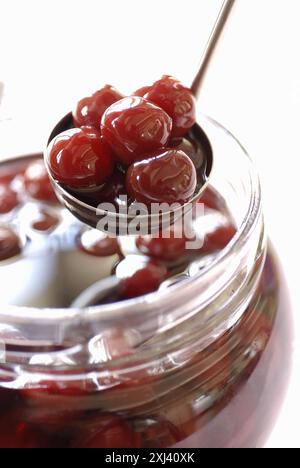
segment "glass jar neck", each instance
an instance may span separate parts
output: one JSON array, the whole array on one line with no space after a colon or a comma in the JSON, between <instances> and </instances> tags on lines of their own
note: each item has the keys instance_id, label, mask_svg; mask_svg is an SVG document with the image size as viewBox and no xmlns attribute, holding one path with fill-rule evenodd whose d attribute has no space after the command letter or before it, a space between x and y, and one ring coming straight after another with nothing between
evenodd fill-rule
<instances>
[{"instance_id":1,"label":"glass jar neck","mask_svg":"<svg viewBox=\"0 0 300 468\"><path fill-rule=\"evenodd\" d=\"M210 183L212 189L220 193L237 228L237 233L228 246L219 253L211 264L197 272L193 277L164 291L130 301L85 309L44 310L8 307L0 312L0 325L6 329L5 337L6 364L23 364L38 367L58 367L99 365L104 362L112 366L119 365L114 356L103 358L103 350L101 346L105 334L120 330L132 343L135 350L134 355L123 357L128 365L143 365L161 355L180 350L180 359L184 359L184 350L188 348L190 353L194 346L200 351L238 322L254 294L260 277L266 253L266 243L261 205L261 194L258 178L251 162L244 149L232 135L217 123L200 115L199 123L207 134L214 152L214 166Z\"/></svg>"}]
</instances>

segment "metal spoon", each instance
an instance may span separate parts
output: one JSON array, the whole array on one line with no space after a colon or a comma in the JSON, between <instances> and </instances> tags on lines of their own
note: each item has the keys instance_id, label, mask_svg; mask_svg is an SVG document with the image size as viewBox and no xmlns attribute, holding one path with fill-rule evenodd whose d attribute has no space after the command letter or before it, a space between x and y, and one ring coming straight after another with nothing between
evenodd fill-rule
<instances>
[{"instance_id":1,"label":"metal spoon","mask_svg":"<svg viewBox=\"0 0 300 468\"><path fill-rule=\"evenodd\" d=\"M218 43L236 0L225 0L222 5L219 15L213 28L207 44L200 62L199 68L197 73L194 79L192 84L191 89L194 95L198 98L203 83L214 53L216 50Z\"/></svg>"},{"instance_id":2,"label":"metal spoon","mask_svg":"<svg viewBox=\"0 0 300 468\"><path fill-rule=\"evenodd\" d=\"M144 235L152 233L174 224L176 220L185 215L190 211L200 198L208 183L213 164L213 152L208 138L198 125L195 125L193 129L194 136L201 144L204 154L204 166L198 176L198 184L195 192L192 198L186 203L174 209L155 214L143 213L139 215L134 214L122 213L115 211L107 211L88 204L82 201L60 185L50 176L57 195L60 200L73 215L86 224L92 227L114 235L123 235L134 234L129 230L134 220L134 227L139 223L140 229L140 233ZM202 83L216 48L228 19L235 0L225 0L223 4L202 57L199 69L193 82L191 89L196 97L199 95ZM49 142L60 133L73 127L73 121L72 114L69 113L57 124L50 135ZM45 160L47 166L46 157Z\"/></svg>"}]
</instances>

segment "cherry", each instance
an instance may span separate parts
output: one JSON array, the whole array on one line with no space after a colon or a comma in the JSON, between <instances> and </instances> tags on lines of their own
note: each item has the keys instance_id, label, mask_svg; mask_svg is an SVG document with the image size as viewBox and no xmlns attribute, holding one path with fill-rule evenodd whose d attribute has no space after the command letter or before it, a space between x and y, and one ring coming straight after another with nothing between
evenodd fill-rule
<instances>
[{"instance_id":1,"label":"cherry","mask_svg":"<svg viewBox=\"0 0 300 468\"><path fill-rule=\"evenodd\" d=\"M132 92L132 96L136 96L143 97L151 90L151 86L144 86L146 87L142 87L137 90L133 93Z\"/></svg>"},{"instance_id":2,"label":"cherry","mask_svg":"<svg viewBox=\"0 0 300 468\"><path fill-rule=\"evenodd\" d=\"M108 108L104 114L101 123L101 131L103 136L112 148L120 162L127 166L138 160L141 160L143 155L156 150L165 146L169 139L172 127L172 119L160 108L140 97L130 97L121 100Z\"/></svg>"},{"instance_id":3,"label":"cherry","mask_svg":"<svg viewBox=\"0 0 300 468\"><path fill-rule=\"evenodd\" d=\"M99 128L102 116L106 109L114 103L118 101L124 97L120 92L110 85L105 85L104 87L93 94L92 96L86 97L79 101L76 108L73 113L73 118L75 126L79 127L86 126L91 126L97 129Z\"/></svg>"},{"instance_id":4,"label":"cherry","mask_svg":"<svg viewBox=\"0 0 300 468\"><path fill-rule=\"evenodd\" d=\"M22 397L26 399L29 406L43 408L47 409L41 417L46 422L50 422L58 424L64 423L66 419L75 417L71 414L67 417L65 417L65 413L69 411L66 407L66 402L69 398L72 402L77 402L82 397L88 396L95 389L94 384L80 376L79 375L77 380L72 379L68 380L68 371L65 372L66 376L64 381L62 376L57 376L57 380L42 380L35 384L29 385L21 390Z\"/></svg>"},{"instance_id":5,"label":"cherry","mask_svg":"<svg viewBox=\"0 0 300 468\"><path fill-rule=\"evenodd\" d=\"M0 184L0 215L2 214L6 214L8 213L18 206L19 202L17 193L8 185L2 184Z\"/></svg>"},{"instance_id":6,"label":"cherry","mask_svg":"<svg viewBox=\"0 0 300 468\"><path fill-rule=\"evenodd\" d=\"M26 419L34 427L38 428L40 433L45 437L49 444L63 446L69 445L70 441L74 435L79 420L82 424L85 412L82 409L82 402L90 396L95 389L95 384L85 380L83 376L78 377L78 380L68 380L68 371L65 371L65 381L61 380L58 381L48 380L41 381L34 386L23 388L20 392L27 409L26 414Z\"/></svg>"},{"instance_id":7,"label":"cherry","mask_svg":"<svg viewBox=\"0 0 300 468\"><path fill-rule=\"evenodd\" d=\"M80 127L80 129L86 134L92 137L96 137L101 138L101 133L99 128L97 129L94 127L90 125L85 125Z\"/></svg>"},{"instance_id":8,"label":"cherry","mask_svg":"<svg viewBox=\"0 0 300 468\"><path fill-rule=\"evenodd\" d=\"M39 400L41 404L45 401L48 402L55 397L78 397L88 395L90 389L86 387L88 386L87 381L83 380L66 380L68 379L62 380L60 376L58 380L43 380L38 383L36 387L29 387L25 388L21 391L22 395L30 400Z\"/></svg>"},{"instance_id":9,"label":"cherry","mask_svg":"<svg viewBox=\"0 0 300 468\"><path fill-rule=\"evenodd\" d=\"M80 199L84 202L95 207L98 207L100 203L111 203L117 207L124 203L124 200L121 199L121 196L127 196L127 193L125 185L125 174L116 168L114 172L108 181L102 186L97 189L90 192L88 191L83 191L80 195ZM79 196L75 191L73 196Z\"/></svg>"},{"instance_id":10,"label":"cherry","mask_svg":"<svg viewBox=\"0 0 300 468\"><path fill-rule=\"evenodd\" d=\"M50 231L55 229L58 225L60 220L59 217L54 215L50 213L45 210L41 210L38 214L37 219L34 220L31 225L32 228L37 231L44 232Z\"/></svg>"},{"instance_id":11,"label":"cherry","mask_svg":"<svg viewBox=\"0 0 300 468\"><path fill-rule=\"evenodd\" d=\"M204 204L206 208L207 208L218 211L223 211L224 209L224 202L222 198L211 188L207 187L204 191L197 203L200 204Z\"/></svg>"},{"instance_id":12,"label":"cherry","mask_svg":"<svg viewBox=\"0 0 300 468\"><path fill-rule=\"evenodd\" d=\"M21 422L14 424L12 422L2 418L0 426L0 448L9 449L25 449L38 448L40 445L39 437L32 431L26 423Z\"/></svg>"},{"instance_id":13,"label":"cherry","mask_svg":"<svg viewBox=\"0 0 300 468\"><path fill-rule=\"evenodd\" d=\"M21 250L21 243L19 238L12 229L5 227L0 227L0 261L8 259L20 254Z\"/></svg>"},{"instance_id":14,"label":"cherry","mask_svg":"<svg viewBox=\"0 0 300 468\"><path fill-rule=\"evenodd\" d=\"M10 389L4 388L0 386L0 420L3 419L3 415L9 411L13 408L19 406L20 401L20 397L19 392ZM0 342L4 343L6 340L10 339L19 338L17 334L18 333L14 333L10 330L8 331L4 329L4 334L2 331L1 326L0 331ZM0 384L2 383L0 379Z\"/></svg>"},{"instance_id":15,"label":"cherry","mask_svg":"<svg viewBox=\"0 0 300 468\"><path fill-rule=\"evenodd\" d=\"M159 265L153 262L148 262L145 264L140 266L132 275L122 279L120 285L120 297L124 299L128 299L142 296L156 291L159 287L162 282L166 279L167 275L167 269L163 265Z\"/></svg>"},{"instance_id":16,"label":"cherry","mask_svg":"<svg viewBox=\"0 0 300 468\"><path fill-rule=\"evenodd\" d=\"M176 227L173 227L167 231L162 231L158 237L147 236L141 237L143 236L138 237L136 241L136 245L140 252L154 259L165 261L174 261L179 259L186 254L186 243L188 240L185 236L180 233L176 232Z\"/></svg>"},{"instance_id":17,"label":"cherry","mask_svg":"<svg viewBox=\"0 0 300 468\"><path fill-rule=\"evenodd\" d=\"M109 236L97 230L88 230L83 233L78 240L79 247L85 252L91 255L101 257L105 257L109 256L116 255L120 252L119 244L117 238Z\"/></svg>"},{"instance_id":18,"label":"cherry","mask_svg":"<svg viewBox=\"0 0 300 468\"><path fill-rule=\"evenodd\" d=\"M11 167L2 169L1 167L0 178L0 182L1 186L2 184L6 185L11 183L14 178L18 175L20 171L14 168L9 168Z\"/></svg>"},{"instance_id":19,"label":"cherry","mask_svg":"<svg viewBox=\"0 0 300 468\"><path fill-rule=\"evenodd\" d=\"M155 419L150 418L146 420L136 420L134 425L137 433L141 441L141 446L144 448L170 448L185 438L185 436L183 432L170 422L159 418Z\"/></svg>"},{"instance_id":20,"label":"cherry","mask_svg":"<svg viewBox=\"0 0 300 468\"><path fill-rule=\"evenodd\" d=\"M111 415L103 415L98 418L91 424L89 428L82 432L79 439L75 442L74 447L79 448L140 448L139 439L126 421L117 415Z\"/></svg>"},{"instance_id":21,"label":"cherry","mask_svg":"<svg viewBox=\"0 0 300 468\"><path fill-rule=\"evenodd\" d=\"M139 162L134 163L129 169L127 173L126 184L127 190L131 197L137 201L148 205L152 203L166 203L171 204L176 202L183 203L189 200L195 191L197 183L197 174L194 166L188 156L184 152L171 149L165 149L152 154L149 158Z\"/></svg>"},{"instance_id":22,"label":"cherry","mask_svg":"<svg viewBox=\"0 0 300 468\"><path fill-rule=\"evenodd\" d=\"M113 172L113 155L109 147L97 131L91 132L90 128L88 129L74 129L66 131L57 136L49 145L47 154L49 169L53 177L60 183L76 189L88 188L101 185L110 177Z\"/></svg>"},{"instance_id":23,"label":"cherry","mask_svg":"<svg viewBox=\"0 0 300 468\"><path fill-rule=\"evenodd\" d=\"M24 180L23 178L24 187L29 196L40 201L51 202L57 202L57 199L50 181L44 162L41 160L33 162L29 165L24 174Z\"/></svg>"},{"instance_id":24,"label":"cherry","mask_svg":"<svg viewBox=\"0 0 300 468\"><path fill-rule=\"evenodd\" d=\"M202 246L201 251L206 252L206 253L224 249L229 243L233 238L237 232L235 227L231 225L223 226L218 227L215 231L209 233L205 236L203 248Z\"/></svg>"},{"instance_id":25,"label":"cherry","mask_svg":"<svg viewBox=\"0 0 300 468\"><path fill-rule=\"evenodd\" d=\"M165 110L173 120L172 137L180 137L185 135L193 126L196 122L196 101L190 89L185 87L176 79L170 76L163 76L161 79L154 83L150 90L144 95L145 98Z\"/></svg>"}]
</instances>

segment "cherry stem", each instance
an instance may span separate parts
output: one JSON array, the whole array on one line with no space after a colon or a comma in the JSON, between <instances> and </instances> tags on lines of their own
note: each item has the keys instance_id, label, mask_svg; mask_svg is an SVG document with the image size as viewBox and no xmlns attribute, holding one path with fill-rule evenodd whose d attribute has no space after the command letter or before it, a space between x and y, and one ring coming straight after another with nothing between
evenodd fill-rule
<instances>
[{"instance_id":1,"label":"cherry stem","mask_svg":"<svg viewBox=\"0 0 300 468\"><path fill-rule=\"evenodd\" d=\"M218 42L221 37L230 14L236 0L224 0L219 14L210 36L202 57L200 64L199 69L194 80L192 84L191 89L196 98L198 97L207 71L214 53L217 47Z\"/></svg>"}]
</instances>

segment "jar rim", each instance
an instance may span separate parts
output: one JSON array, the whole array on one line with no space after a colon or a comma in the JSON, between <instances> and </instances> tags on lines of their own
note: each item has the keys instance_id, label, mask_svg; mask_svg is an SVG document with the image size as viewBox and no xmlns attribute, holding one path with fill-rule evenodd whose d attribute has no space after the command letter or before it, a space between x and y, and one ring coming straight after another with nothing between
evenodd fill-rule
<instances>
[{"instance_id":1,"label":"jar rim","mask_svg":"<svg viewBox=\"0 0 300 468\"><path fill-rule=\"evenodd\" d=\"M201 126L206 134L206 126L210 125L225 133L238 144L248 162L248 171L251 182L251 196L247 211L235 235L226 247L217 254L214 260L193 276L166 289L141 297L111 304L83 308L39 308L9 305L0 311L0 321L12 325L28 326L34 323L42 327L49 325L57 330L62 327L65 331L66 327L74 328L81 324L90 324L94 321L99 320L104 323L112 322L125 324L142 311L151 310L153 315L162 303L167 302L171 294L174 301L182 295L182 291L188 286L206 277L216 266L227 262L232 258L242 249L255 225L261 206L261 191L259 178L252 161L246 150L236 137L222 125L210 117L201 115ZM214 142L210 140L213 150Z\"/></svg>"}]
</instances>

